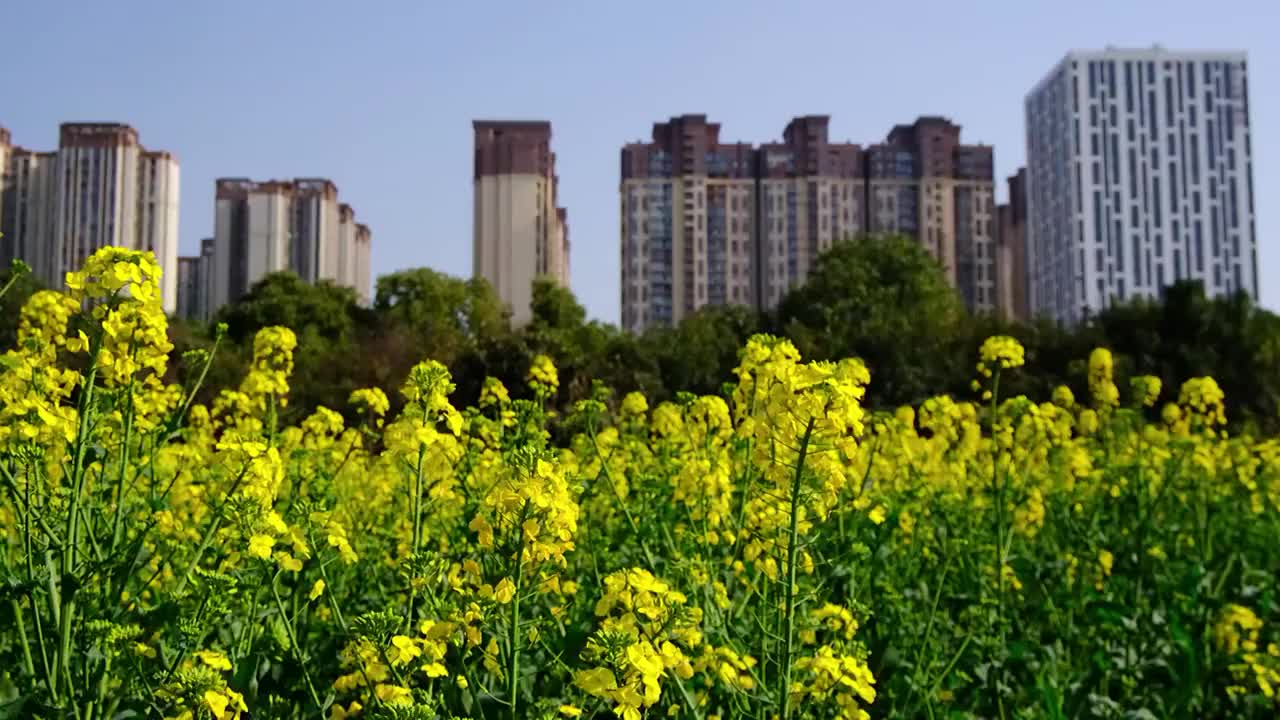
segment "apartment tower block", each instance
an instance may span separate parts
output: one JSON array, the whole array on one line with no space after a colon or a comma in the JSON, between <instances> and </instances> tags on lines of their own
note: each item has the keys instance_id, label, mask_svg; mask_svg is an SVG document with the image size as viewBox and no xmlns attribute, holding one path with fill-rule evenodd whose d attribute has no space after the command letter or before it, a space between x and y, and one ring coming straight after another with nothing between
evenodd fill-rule
<instances>
[{"instance_id":1,"label":"apartment tower block","mask_svg":"<svg viewBox=\"0 0 1280 720\"><path fill-rule=\"evenodd\" d=\"M564 287L569 285L569 244L566 211L557 204L558 182L555 169L555 156L551 149L551 125L544 121L482 121L474 121L473 275L489 282L500 299L511 308L513 324L522 325L531 319L532 284L536 277L545 277Z\"/></svg>"},{"instance_id":2,"label":"apartment tower block","mask_svg":"<svg viewBox=\"0 0 1280 720\"><path fill-rule=\"evenodd\" d=\"M1023 167L1007 179L1009 201L997 207L996 232L997 284L999 296L997 307L1004 319L1027 321L1032 318L1029 301L1030 286L1026 230L1027 212L1026 168Z\"/></svg>"},{"instance_id":3,"label":"apartment tower block","mask_svg":"<svg viewBox=\"0 0 1280 720\"><path fill-rule=\"evenodd\" d=\"M1258 287L1246 54L1239 52L1186 52L1158 48L1069 52L1026 97L1028 213L1028 240L1032 311L1070 325L1119 301L1157 296L1166 285L1182 280L1200 280L1209 296L1241 292L1257 298Z\"/></svg>"}]
</instances>

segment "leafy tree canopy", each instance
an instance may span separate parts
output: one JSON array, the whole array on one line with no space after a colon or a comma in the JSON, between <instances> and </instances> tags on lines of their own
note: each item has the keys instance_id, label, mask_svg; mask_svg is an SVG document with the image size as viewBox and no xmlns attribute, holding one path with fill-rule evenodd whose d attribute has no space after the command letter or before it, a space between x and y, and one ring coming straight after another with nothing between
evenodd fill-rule
<instances>
[{"instance_id":1,"label":"leafy tree canopy","mask_svg":"<svg viewBox=\"0 0 1280 720\"><path fill-rule=\"evenodd\" d=\"M329 341L347 340L351 336L358 312L355 291L326 281L312 284L305 282L294 273L282 272L267 275L253 285L248 294L236 302L223 307L218 314L218 320L227 324L229 338L238 343L250 338L261 328L276 325L291 327L299 336L310 333Z\"/></svg>"},{"instance_id":2,"label":"leafy tree canopy","mask_svg":"<svg viewBox=\"0 0 1280 720\"><path fill-rule=\"evenodd\" d=\"M778 308L777 329L794 340L804 355L824 358L861 357L872 371L872 393L883 398L918 399L936 391L942 380L919 360L945 352L955 335L956 324L966 315L960 298L948 282L942 268L919 243L901 236L866 236L837 244L819 258L806 283L788 293Z\"/></svg>"}]
</instances>

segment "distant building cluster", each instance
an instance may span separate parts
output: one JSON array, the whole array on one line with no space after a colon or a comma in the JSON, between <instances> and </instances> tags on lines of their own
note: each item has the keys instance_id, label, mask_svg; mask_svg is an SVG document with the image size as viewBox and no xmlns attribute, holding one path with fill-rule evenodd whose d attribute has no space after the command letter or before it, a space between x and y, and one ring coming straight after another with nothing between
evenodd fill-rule
<instances>
[{"instance_id":1,"label":"distant building cluster","mask_svg":"<svg viewBox=\"0 0 1280 720\"><path fill-rule=\"evenodd\" d=\"M13 145L8 131L0 127L0 257L6 265L15 258L24 260L45 285L61 288L66 272L79 269L84 259L103 246L118 246L154 252L163 272L161 294L166 312L175 312L177 303L176 280L178 256L179 164L174 154L148 150L140 144L137 131L126 125L111 123L68 123L61 125L57 151L40 152Z\"/></svg>"},{"instance_id":2,"label":"distant building cluster","mask_svg":"<svg viewBox=\"0 0 1280 720\"><path fill-rule=\"evenodd\" d=\"M735 304L768 311L810 274L818 256L834 244L868 234L901 234L915 239L935 258L970 310L1024 320L1039 316L1072 325L1116 302L1154 297L1176 280L1200 280L1209 295L1258 292L1246 57L1235 52L1174 52L1159 48L1068 53L1025 100L1027 165L1007 179L1008 202L996 206L993 147L961 142L959 124L931 115L891 129L883 141L867 145L831 141L828 115L796 116L783 130L781 141L761 144L722 140L720 124L693 113L653 124L651 140L626 144L621 150L619 223L621 326L631 331L673 325L699 308ZM556 185L549 122L476 122L475 274L491 281L519 319L527 317L529 279L544 274L567 284L567 232L562 246L552 213Z\"/></svg>"},{"instance_id":3,"label":"distant building cluster","mask_svg":"<svg viewBox=\"0 0 1280 720\"><path fill-rule=\"evenodd\" d=\"M700 308L731 304L769 311L811 274L819 256L834 244L870 234L902 234L928 250L971 311L1025 320L1038 316L1073 325L1117 302L1157 296L1174 281L1200 280L1210 296L1242 292L1256 298L1259 286L1246 54L1240 52L1179 52L1156 48L1069 52L1025 97L1026 166L1007 179L1008 202L997 206L993 147L961 142L961 127L946 117L928 116L891 128L883 140L866 145L831 141L829 115L792 118L776 142L723 141L720 124L696 113L653 124L651 138L621 147L619 206L621 326L632 331L675 324ZM154 251L163 269L162 294L166 311L206 321L268 273L291 270L307 282L329 281L353 289L361 303L371 302L370 232L327 178L254 181L229 177L216 181L214 235L201 241L199 255L178 256L179 165L172 153L145 149L131 126L112 123L65 123L55 151L37 152L13 144L8 130L0 129L0 260L24 259L44 282L55 287L94 250L111 245ZM569 215L560 201L551 123L537 120L478 120L474 122L473 274L488 281L520 326L532 317L532 285L538 277L569 287Z\"/></svg>"},{"instance_id":4,"label":"distant building cluster","mask_svg":"<svg viewBox=\"0 0 1280 720\"><path fill-rule=\"evenodd\" d=\"M370 303L370 252L371 234L368 226L355 222L355 212L348 204L338 202L338 189L332 181L319 178L301 178L289 181L256 181L240 178L224 178L216 181L214 237L201 240L201 255L182 259L185 269L180 268L180 287L190 287L190 294L183 304L193 318L208 320L217 309L245 295L255 283L270 273L290 271L309 283L324 281L354 289L361 305Z\"/></svg>"},{"instance_id":5,"label":"distant building cluster","mask_svg":"<svg viewBox=\"0 0 1280 720\"><path fill-rule=\"evenodd\" d=\"M627 144L621 151L621 294L623 327L636 331L655 325L671 325L704 306L734 304L772 310L788 290L804 282L820 254L841 241L867 233L900 233L918 239L936 259L973 310L995 309L993 155L990 146L961 144L959 126L941 117L926 117L892 128L885 141L867 146L830 142L828 116L797 117L786 126L781 143L720 142L720 126L701 115L685 115L654 125L652 142Z\"/></svg>"},{"instance_id":6,"label":"distant building cluster","mask_svg":"<svg viewBox=\"0 0 1280 720\"><path fill-rule=\"evenodd\" d=\"M58 150L38 153L13 144L9 131L0 130L0 260L23 259L46 286L61 287L66 273L76 269L97 249L111 245L155 252L162 270L161 295L165 311L182 317L207 320L222 306L239 298L266 273L291 270L308 282L327 280L355 290L361 303L370 302L370 229L356 222L353 208L338 201L336 185L327 179L303 178L290 181L255 182L242 179L223 179L216 181L215 237L202 240L199 256L179 256L179 164L173 153L144 149L134 128L119 123L66 123L61 126Z\"/></svg>"}]
</instances>

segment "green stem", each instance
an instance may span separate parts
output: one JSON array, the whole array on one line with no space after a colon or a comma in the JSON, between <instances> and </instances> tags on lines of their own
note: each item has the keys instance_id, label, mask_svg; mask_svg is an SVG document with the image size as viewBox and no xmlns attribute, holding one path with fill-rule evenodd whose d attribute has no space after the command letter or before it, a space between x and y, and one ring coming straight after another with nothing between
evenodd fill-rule
<instances>
[{"instance_id":1,"label":"green stem","mask_svg":"<svg viewBox=\"0 0 1280 720\"><path fill-rule=\"evenodd\" d=\"M992 439L992 475L991 482L995 514L994 523L996 565L995 569L996 583L996 622L1000 648L1003 653L1007 646L1004 617L1003 570L1005 563L1005 499L1005 484L999 471L1001 450L996 428L998 408L998 391L1001 374L998 366L994 374L991 397L989 422ZM1004 718L1003 698L999 689L1001 679L993 676L993 689L995 693L999 717ZM1000 671L1003 674L1003 664Z\"/></svg>"},{"instance_id":2,"label":"green stem","mask_svg":"<svg viewBox=\"0 0 1280 720\"><path fill-rule=\"evenodd\" d=\"M134 406L132 392L134 383L132 377L125 392L126 402L122 445L120 463L116 486L116 504L112 528L112 542L111 547L113 554L120 542L123 529L123 516L125 488L125 478L129 460L131 436L134 416Z\"/></svg>"},{"instance_id":3,"label":"green stem","mask_svg":"<svg viewBox=\"0 0 1280 720\"><path fill-rule=\"evenodd\" d=\"M79 546L79 505L84 489L85 469L84 465L89 443L89 429L96 376L96 361L98 354L96 348L90 355L93 363L85 381L85 389L80 404L80 424L76 439L75 459L71 481L72 491L69 499L65 538L61 561L61 583L71 579L76 551ZM60 666L70 685L70 664L72 625L76 609L75 591L62 592L59 622L59 637L56 666ZM56 691L57 675L56 669L51 678L51 692Z\"/></svg>"},{"instance_id":4,"label":"green stem","mask_svg":"<svg viewBox=\"0 0 1280 720\"><path fill-rule=\"evenodd\" d=\"M14 506L19 509L22 526L23 546L26 569L26 578L29 585L34 585L35 574L31 522L33 516L44 527L50 542L54 542L54 537L43 520L35 511L31 495L34 482L31 477L32 471L29 467L26 474L25 493L21 493L8 468L0 464L4 471L4 475L14 499ZM52 673L48 658L38 602L34 595L29 590L26 595L33 614L34 629L45 683L50 689L51 700L57 701L56 684L51 680ZM24 655L29 656L30 652L27 645L22 612L20 604L15 597L13 605L17 624L20 630L23 643ZM35 680L35 670L33 661L28 658L29 675ZM53 600L56 596L51 594L51 606L56 618L57 603ZM26 509L19 508L19 499Z\"/></svg>"},{"instance_id":5,"label":"green stem","mask_svg":"<svg viewBox=\"0 0 1280 720\"><path fill-rule=\"evenodd\" d=\"M524 540L522 527L528 511L527 500L521 512L520 522L514 528L518 544L518 549L514 564L514 579L515 589L512 597L509 634L509 662L507 684L507 693L511 720L516 720L518 703L519 639L520 597L522 588Z\"/></svg>"},{"instance_id":6,"label":"green stem","mask_svg":"<svg viewBox=\"0 0 1280 720\"><path fill-rule=\"evenodd\" d=\"M412 517L410 566L408 575L409 591L408 610L406 614L406 629L411 629L413 625L416 596L416 587L414 581L414 567L419 550L421 534L422 512L422 505L421 488L424 471L424 460L426 453L426 445L421 445L418 450L412 497ZM425 425L425 414L423 424Z\"/></svg>"},{"instance_id":7,"label":"green stem","mask_svg":"<svg viewBox=\"0 0 1280 720\"><path fill-rule=\"evenodd\" d=\"M11 288L14 285L18 278L25 274L24 272L14 272L10 274L10 278L2 288L0 288L0 297L3 297Z\"/></svg>"},{"instance_id":8,"label":"green stem","mask_svg":"<svg viewBox=\"0 0 1280 720\"><path fill-rule=\"evenodd\" d=\"M1002 488L999 478L1000 447L996 435L997 401L1000 373L998 368L994 376L990 410L990 428L993 452L991 485L995 514L995 534L997 601L997 628L1001 635L1001 643L1003 646L1003 567L1004 563L1003 544L1003 519L1004 505Z\"/></svg>"},{"instance_id":9,"label":"green stem","mask_svg":"<svg viewBox=\"0 0 1280 720\"><path fill-rule=\"evenodd\" d=\"M96 700L92 703L90 707L103 707L105 704L108 685L108 681L110 677L111 657L109 655L104 659L102 669L98 678ZM86 716L90 715L92 711L86 710ZM110 716L105 713L101 713L104 718Z\"/></svg>"},{"instance_id":10,"label":"green stem","mask_svg":"<svg viewBox=\"0 0 1280 720\"><path fill-rule=\"evenodd\" d=\"M795 602L796 568L799 549L798 535L799 507L802 485L803 471L815 422L815 418L810 418L801 441L789 499L790 519L788 542L787 585L785 590L784 625L784 646L779 684L782 720L789 720L791 711L790 694L795 617Z\"/></svg>"},{"instance_id":11,"label":"green stem","mask_svg":"<svg viewBox=\"0 0 1280 720\"><path fill-rule=\"evenodd\" d=\"M324 593L327 601L331 608L344 634L348 632L348 627L336 597L335 589L327 573L325 562L322 561L317 563L321 578L325 584L325 589ZM308 542L313 547L317 547L314 538L310 532L308 533Z\"/></svg>"},{"instance_id":12,"label":"green stem","mask_svg":"<svg viewBox=\"0 0 1280 720\"><path fill-rule=\"evenodd\" d=\"M253 590L249 613L244 619L244 624L236 642L236 651L239 658L248 657L252 650L255 634L258 624L256 619L257 615L260 593L263 582L260 580Z\"/></svg>"},{"instance_id":13,"label":"green stem","mask_svg":"<svg viewBox=\"0 0 1280 720\"><path fill-rule=\"evenodd\" d=\"M21 605L18 599L15 597L10 601L18 632L23 658L23 665L27 675L34 679L36 671L25 627L25 620Z\"/></svg>"},{"instance_id":14,"label":"green stem","mask_svg":"<svg viewBox=\"0 0 1280 720\"><path fill-rule=\"evenodd\" d=\"M184 572L174 594L180 596L189 581L192 573L199 563L203 553L208 547L220 526L224 510L246 476L249 468L247 463L231 486L221 504L216 509L212 523L207 530L197 551Z\"/></svg>"},{"instance_id":15,"label":"green stem","mask_svg":"<svg viewBox=\"0 0 1280 720\"><path fill-rule=\"evenodd\" d=\"M297 641L292 622L286 612L282 601L277 590L276 583L280 573L278 570L271 580L270 584L273 597L282 622L285 626L291 645L307 686L310 695L323 719L324 707L311 680L302 651Z\"/></svg>"},{"instance_id":16,"label":"green stem","mask_svg":"<svg viewBox=\"0 0 1280 720\"><path fill-rule=\"evenodd\" d=\"M655 560L637 523L626 504L618 497L619 504L646 559L647 565L656 572L657 568ZM615 486L608 467L608 459L601 454L597 441L593 422L588 424L588 434L594 454L601 462L601 474L611 487Z\"/></svg>"},{"instance_id":17,"label":"green stem","mask_svg":"<svg viewBox=\"0 0 1280 720\"><path fill-rule=\"evenodd\" d=\"M172 419L170 426L172 431L180 427L207 375L224 335L222 331L216 333L213 346L201 372L178 413Z\"/></svg>"}]
</instances>

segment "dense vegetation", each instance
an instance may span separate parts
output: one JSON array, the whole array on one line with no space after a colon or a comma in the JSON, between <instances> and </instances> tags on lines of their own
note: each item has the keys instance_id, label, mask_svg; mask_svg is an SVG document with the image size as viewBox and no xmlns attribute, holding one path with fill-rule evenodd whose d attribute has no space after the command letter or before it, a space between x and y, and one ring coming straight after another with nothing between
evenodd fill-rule
<instances>
[{"instance_id":1,"label":"dense vegetation","mask_svg":"<svg viewBox=\"0 0 1280 720\"><path fill-rule=\"evenodd\" d=\"M566 291L539 286L533 324L512 332L487 287L418 270L381 279L374 308L360 309L343 290L272 276L220 316L220 330L170 326L160 309L155 259L113 247L95 254L61 291L35 291L13 315L0 378L0 717L102 719L683 717L687 718L1274 717L1280 708L1280 441L1262 431L1275 427L1276 318L1238 299L1207 301L1191 287L1173 289L1163 303L1119 308L1074 333L966 317L928 259L906 242L853 243L825 257L812 281L766 318L726 309L636 339L590 321Z\"/></svg>"},{"instance_id":2,"label":"dense vegetation","mask_svg":"<svg viewBox=\"0 0 1280 720\"><path fill-rule=\"evenodd\" d=\"M367 386L391 388L424 356L444 363L453 373L458 403L475 403L487 376L517 388L532 357L543 353L555 361L563 380L554 404L563 409L588 396L595 380L621 393L638 390L656 401L675 399L676 393L719 394L738 362L740 350L752 334L763 332L791 338L805 357L816 359L862 358L876 378L868 389L867 405L882 409L917 403L938 393L967 394L973 366L964 359L987 337L1006 333L1025 346L1028 360L1010 390L1042 397L1063 383L1079 394L1088 389L1084 359L1097 346L1114 352L1118 382L1143 374L1157 375L1169 388L1189 377L1212 374L1226 391L1230 422L1280 431L1280 318L1242 297L1207 299L1198 283L1171 286L1159 302L1134 302L1104 311L1081 328L1066 331L1052 323L1015 324L967 314L930 256L912 240L888 237L842 244L823 257L807 284L786 295L777 312L761 315L740 307L706 309L671 329L657 329L636 337L608 324L586 320L586 312L568 291L542 282L536 286L533 323L513 332L499 301L484 281L457 279L423 268L380 277L373 308L359 308L350 291L328 285L310 286L287 274L266 277L248 296L219 314L230 330L211 375L210 389L236 384L247 366L254 332L276 324L295 329L299 340L292 419L300 418L318 406L340 407L351 390ZM214 328L182 324L173 332L178 351L210 344ZM20 304L14 299L6 316L11 324Z\"/></svg>"}]
</instances>

